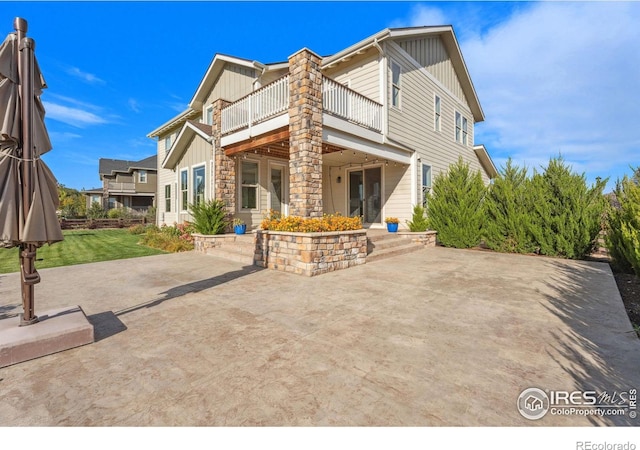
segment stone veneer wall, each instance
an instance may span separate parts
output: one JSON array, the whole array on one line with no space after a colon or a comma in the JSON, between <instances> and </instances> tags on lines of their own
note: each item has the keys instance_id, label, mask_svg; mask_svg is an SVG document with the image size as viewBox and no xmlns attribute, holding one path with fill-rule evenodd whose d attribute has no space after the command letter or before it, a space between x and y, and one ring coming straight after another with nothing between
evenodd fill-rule
<instances>
[{"instance_id":1,"label":"stone veneer wall","mask_svg":"<svg viewBox=\"0 0 640 450\"><path fill-rule=\"evenodd\" d=\"M256 255L261 252L261 259L255 263L267 268L309 276L313 276L366 263L367 249L367 240L365 229L353 231L310 233L301 233L266 231L258 231L256 243Z\"/></svg>"},{"instance_id":2,"label":"stone veneer wall","mask_svg":"<svg viewBox=\"0 0 640 450\"><path fill-rule=\"evenodd\" d=\"M231 102L219 99L213 103L213 133L214 143L213 147L214 157L214 177L211 179L214 184L215 198L224 201L227 208L227 217L231 218L235 212L236 192L236 164L233 158L226 156L220 144L221 140L221 110Z\"/></svg>"},{"instance_id":3,"label":"stone veneer wall","mask_svg":"<svg viewBox=\"0 0 640 450\"><path fill-rule=\"evenodd\" d=\"M305 48L293 55L289 59L289 87L290 91L289 110L290 157L289 162L290 181L289 186L289 206L291 215L303 217L322 217L323 213L322 186L322 76L320 70L321 57Z\"/></svg>"},{"instance_id":4,"label":"stone veneer wall","mask_svg":"<svg viewBox=\"0 0 640 450\"><path fill-rule=\"evenodd\" d=\"M424 245L426 247L435 247L437 238L437 231L429 230L431 231L419 232L408 232L400 231L396 234L403 238L412 240L412 242Z\"/></svg>"}]
</instances>

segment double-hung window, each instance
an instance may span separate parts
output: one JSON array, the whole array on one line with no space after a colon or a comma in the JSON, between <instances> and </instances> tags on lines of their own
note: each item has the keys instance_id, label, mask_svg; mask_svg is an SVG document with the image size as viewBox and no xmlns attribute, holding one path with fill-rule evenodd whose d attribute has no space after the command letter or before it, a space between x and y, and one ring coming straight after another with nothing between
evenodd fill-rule
<instances>
[{"instance_id":1,"label":"double-hung window","mask_svg":"<svg viewBox=\"0 0 640 450\"><path fill-rule=\"evenodd\" d=\"M468 136L468 125L467 118L463 116L462 119L462 143L467 146Z\"/></svg>"},{"instance_id":2,"label":"double-hung window","mask_svg":"<svg viewBox=\"0 0 640 450\"><path fill-rule=\"evenodd\" d=\"M441 99L439 96L435 96L434 105L434 127L435 131L440 131L441 129Z\"/></svg>"},{"instance_id":3,"label":"double-hung window","mask_svg":"<svg viewBox=\"0 0 640 450\"><path fill-rule=\"evenodd\" d=\"M456 111L455 114L455 141L457 142L461 142L462 124L462 117L460 113Z\"/></svg>"},{"instance_id":4,"label":"double-hung window","mask_svg":"<svg viewBox=\"0 0 640 450\"><path fill-rule=\"evenodd\" d=\"M257 209L258 191L258 163L250 161L242 161L241 178L241 198L240 204L242 209Z\"/></svg>"},{"instance_id":5,"label":"double-hung window","mask_svg":"<svg viewBox=\"0 0 640 450\"><path fill-rule=\"evenodd\" d=\"M400 109L401 91L401 69L400 65L395 62L391 62L392 82L392 106Z\"/></svg>"},{"instance_id":6,"label":"double-hung window","mask_svg":"<svg viewBox=\"0 0 640 450\"><path fill-rule=\"evenodd\" d=\"M213 125L213 106L209 106L208 108L207 106L205 117L205 123L208 125Z\"/></svg>"},{"instance_id":7,"label":"double-hung window","mask_svg":"<svg viewBox=\"0 0 640 450\"><path fill-rule=\"evenodd\" d=\"M193 204L196 205L204 202L205 190L205 166L201 166L193 168Z\"/></svg>"},{"instance_id":8,"label":"double-hung window","mask_svg":"<svg viewBox=\"0 0 640 450\"><path fill-rule=\"evenodd\" d=\"M455 138L456 142L461 143L467 146L468 140L468 121L466 117L462 116L462 114L457 111L455 113Z\"/></svg>"},{"instance_id":9,"label":"double-hung window","mask_svg":"<svg viewBox=\"0 0 640 450\"><path fill-rule=\"evenodd\" d=\"M164 186L165 202L165 212L171 212L171 186L172 185L168 184Z\"/></svg>"},{"instance_id":10,"label":"double-hung window","mask_svg":"<svg viewBox=\"0 0 640 450\"><path fill-rule=\"evenodd\" d=\"M145 170L140 170L138 173L138 182L141 183L147 183L147 171Z\"/></svg>"},{"instance_id":11,"label":"double-hung window","mask_svg":"<svg viewBox=\"0 0 640 450\"><path fill-rule=\"evenodd\" d=\"M182 211L186 211L188 208L188 169L183 169L180 173L180 185L181 199L181 203L180 208L181 206Z\"/></svg>"}]
</instances>

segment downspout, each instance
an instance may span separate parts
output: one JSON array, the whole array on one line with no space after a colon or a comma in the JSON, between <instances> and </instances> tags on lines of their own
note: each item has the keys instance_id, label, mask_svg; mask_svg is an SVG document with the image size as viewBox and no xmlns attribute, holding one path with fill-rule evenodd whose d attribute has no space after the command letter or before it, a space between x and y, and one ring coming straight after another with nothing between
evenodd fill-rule
<instances>
[{"instance_id":1,"label":"downspout","mask_svg":"<svg viewBox=\"0 0 640 450\"><path fill-rule=\"evenodd\" d=\"M388 91L387 80L387 61L385 52L382 46L378 42L377 38L374 40L372 45L379 51L381 57L380 74L380 82L381 86L380 93L380 98L382 106L382 130L383 144L388 144L387 137L388 124L387 103Z\"/></svg>"}]
</instances>

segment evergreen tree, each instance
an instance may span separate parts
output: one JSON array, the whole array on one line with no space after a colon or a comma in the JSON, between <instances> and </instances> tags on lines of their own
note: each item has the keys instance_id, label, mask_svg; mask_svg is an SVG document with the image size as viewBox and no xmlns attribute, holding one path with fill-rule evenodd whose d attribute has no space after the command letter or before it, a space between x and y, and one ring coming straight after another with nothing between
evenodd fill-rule
<instances>
[{"instance_id":1,"label":"evergreen tree","mask_svg":"<svg viewBox=\"0 0 640 450\"><path fill-rule=\"evenodd\" d=\"M601 230L605 204L602 192L608 180L600 180L590 189L587 185L585 175L575 175L561 157L552 158L542 174L535 172L531 181L532 233L541 254L559 256L575 259L584 257L590 253Z\"/></svg>"},{"instance_id":2,"label":"evergreen tree","mask_svg":"<svg viewBox=\"0 0 640 450\"><path fill-rule=\"evenodd\" d=\"M479 171L471 173L469 165L464 163L461 156L457 163L449 167L448 173L440 173L434 180L432 196L428 203L428 212L429 228L436 230L438 234L438 240L445 246L461 248L469 248L479 244L482 233L482 225L484 220L483 201L486 190Z\"/></svg>"},{"instance_id":3,"label":"evergreen tree","mask_svg":"<svg viewBox=\"0 0 640 450\"><path fill-rule=\"evenodd\" d=\"M607 247L617 266L621 269L627 271L633 270L640 277L640 186L638 186L638 176L640 172L637 171L633 180L625 176L622 181L617 181L615 192L616 198L619 203L619 207L610 206L608 210L608 231L606 237Z\"/></svg>"},{"instance_id":4,"label":"evergreen tree","mask_svg":"<svg viewBox=\"0 0 640 450\"><path fill-rule=\"evenodd\" d=\"M527 175L527 169L514 166L510 157L505 166L501 170L498 176L488 190L485 201L486 221L483 234L486 245L491 249L502 252L530 253L534 251L536 247L531 232L531 208L530 181Z\"/></svg>"},{"instance_id":5,"label":"evergreen tree","mask_svg":"<svg viewBox=\"0 0 640 450\"><path fill-rule=\"evenodd\" d=\"M428 220L426 215L426 211L424 207L418 204L416 204L413 209L413 213L412 220L406 222L411 232L420 232L428 230Z\"/></svg>"}]
</instances>

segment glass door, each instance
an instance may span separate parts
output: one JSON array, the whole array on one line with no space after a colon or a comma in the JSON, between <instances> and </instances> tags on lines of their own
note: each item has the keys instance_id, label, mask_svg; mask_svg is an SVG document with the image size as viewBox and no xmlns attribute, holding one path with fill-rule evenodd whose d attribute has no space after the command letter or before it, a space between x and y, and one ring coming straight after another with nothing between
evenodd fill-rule
<instances>
[{"instance_id":1,"label":"glass door","mask_svg":"<svg viewBox=\"0 0 640 450\"><path fill-rule=\"evenodd\" d=\"M270 169L269 188L270 204L270 209L284 215L286 215L284 197L284 185L283 181L284 177L284 168L281 166L271 166Z\"/></svg>"},{"instance_id":2,"label":"glass door","mask_svg":"<svg viewBox=\"0 0 640 450\"><path fill-rule=\"evenodd\" d=\"M382 223L381 211L382 203L382 190L381 167L375 167L362 170L358 170L349 172L349 216L362 216L365 224Z\"/></svg>"}]
</instances>

